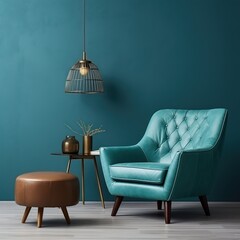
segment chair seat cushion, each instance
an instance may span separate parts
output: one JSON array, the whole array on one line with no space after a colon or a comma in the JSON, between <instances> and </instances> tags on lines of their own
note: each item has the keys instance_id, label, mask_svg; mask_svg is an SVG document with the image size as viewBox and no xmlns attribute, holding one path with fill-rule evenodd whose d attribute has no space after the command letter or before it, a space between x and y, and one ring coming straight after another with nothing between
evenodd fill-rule
<instances>
[{"instance_id":1,"label":"chair seat cushion","mask_svg":"<svg viewBox=\"0 0 240 240\"><path fill-rule=\"evenodd\" d=\"M164 182L166 175L169 166L165 165L166 164L147 162L133 162L131 163L123 163L115 164L110 166L110 174L112 179L116 181L135 182L150 184L157 184L162 185Z\"/></svg>"}]
</instances>

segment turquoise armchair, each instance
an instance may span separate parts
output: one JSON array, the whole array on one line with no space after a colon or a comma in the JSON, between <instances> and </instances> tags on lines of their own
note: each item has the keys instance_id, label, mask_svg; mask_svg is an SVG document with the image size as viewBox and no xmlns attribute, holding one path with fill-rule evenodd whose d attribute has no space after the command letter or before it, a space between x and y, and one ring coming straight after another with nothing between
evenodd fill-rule
<instances>
[{"instance_id":1,"label":"turquoise armchair","mask_svg":"<svg viewBox=\"0 0 240 240\"><path fill-rule=\"evenodd\" d=\"M164 209L165 223L170 223L171 217L171 203L173 200L198 196L206 215L210 215L206 194L210 191L220 156L223 137L224 126L226 125L227 109L193 110L165 109L157 111L152 117L143 138L136 145L119 147L102 147L100 150L100 157L104 176L108 190L112 195L116 196L115 203L112 210L112 216L116 215L122 201L124 197L130 197L148 199L157 201L158 210L162 208L162 203L164 203Z\"/></svg>"}]
</instances>

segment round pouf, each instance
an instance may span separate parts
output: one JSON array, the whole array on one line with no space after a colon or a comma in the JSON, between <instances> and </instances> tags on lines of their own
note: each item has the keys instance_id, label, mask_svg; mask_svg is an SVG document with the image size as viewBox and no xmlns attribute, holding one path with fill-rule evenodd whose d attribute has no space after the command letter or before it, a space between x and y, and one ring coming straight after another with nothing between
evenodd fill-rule
<instances>
[{"instance_id":1,"label":"round pouf","mask_svg":"<svg viewBox=\"0 0 240 240\"><path fill-rule=\"evenodd\" d=\"M66 207L76 205L79 201L79 181L77 177L69 173L59 172L34 172L21 175L16 178L15 189L15 202L18 204L26 207L22 220L24 224L32 207L38 207L37 227L41 227L42 223L42 219L44 207L60 207L68 224L70 224L70 219Z\"/></svg>"}]
</instances>

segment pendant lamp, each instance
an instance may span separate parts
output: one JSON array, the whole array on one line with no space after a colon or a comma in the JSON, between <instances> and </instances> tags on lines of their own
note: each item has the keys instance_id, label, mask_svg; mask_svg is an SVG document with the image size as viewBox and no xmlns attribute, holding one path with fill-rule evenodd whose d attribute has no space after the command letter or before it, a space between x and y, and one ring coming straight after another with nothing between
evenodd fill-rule
<instances>
[{"instance_id":1,"label":"pendant lamp","mask_svg":"<svg viewBox=\"0 0 240 240\"><path fill-rule=\"evenodd\" d=\"M88 94L97 93L101 93L104 91L102 78L98 68L94 63L87 59L85 44L85 0L83 0L83 50L82 59L80 60L72 66L68 74L65 86L65 92L68 93L79 93Z\"/></svg>"}]
</instances>

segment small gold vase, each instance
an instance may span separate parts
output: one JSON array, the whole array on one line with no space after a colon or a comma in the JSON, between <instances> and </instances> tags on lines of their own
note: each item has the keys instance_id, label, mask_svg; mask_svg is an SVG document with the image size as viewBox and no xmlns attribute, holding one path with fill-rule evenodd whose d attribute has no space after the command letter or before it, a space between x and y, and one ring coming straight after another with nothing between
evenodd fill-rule
<instances>
[{"instance_id":1,"label":"small gold vase","mask_svg":"<svg viewBox=\"0 0 240 240\"><path fill-rule=\"evenodd\" d=\"M67 137L63 140L62 145L62 152L66 154L71 154L69 153L76 154L79 152L79 143L77 139L76 140L75 136L65 136Z\"/></svg>"},{"instance_id":2,"label":"small gold vase","mask_svg":"<svg viewBox=\"0 0 240 240\"><path fill-rule=\"evenodd\" d=\"M83 154L85 155L89 155L92 150L92 136L83 136Z\"/></svg>"}]
</instances>

